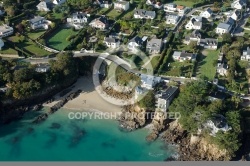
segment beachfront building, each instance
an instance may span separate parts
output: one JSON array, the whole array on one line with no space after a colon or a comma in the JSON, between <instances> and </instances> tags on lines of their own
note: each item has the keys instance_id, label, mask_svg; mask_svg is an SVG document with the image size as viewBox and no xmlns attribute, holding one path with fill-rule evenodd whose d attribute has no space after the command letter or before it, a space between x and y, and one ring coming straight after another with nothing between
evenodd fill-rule
<instances>
[{"instance_id":1,"label":"beachfront building","mask_svg":"<svg viewBox=\"0 0 250 166\"><path fill-rule=\"evenodd\" d=\"M161 82L161 80L162 82L161 77L157 77L149 75L143 74L140 75L141 79L141 87L144 88L149 89L153 89L153 88L156 84Z\"/></svg>"},{"instance_id":2,"label":"beachfront building","mask_svg":"<svg viewBox=\"0 0 250 166\"><path fill-rule=\"evenodd\" d=\"M178 93L178 88L176 87L170 87L165 90L162 90L156 93L158 94L155 95L156 99L156 108L161 111L166 112L171 103L174 98Z\"/></svg>"},{"instance_id":3,"label":"beachfront building","mask_svg":"<svg viewBox=\"0 0 250 166\"><path fill-rule=\"evenodd\" d=\"M210 135L212 136L216 136L216 133L220 132L218 131L226 132L232 129L228 124L226 118L222 115L218 115L220 114L216 115L215 115L210 118L204 125L203 123L203 127L209 129L210 131Z\"/></svg>"}]
</instances>

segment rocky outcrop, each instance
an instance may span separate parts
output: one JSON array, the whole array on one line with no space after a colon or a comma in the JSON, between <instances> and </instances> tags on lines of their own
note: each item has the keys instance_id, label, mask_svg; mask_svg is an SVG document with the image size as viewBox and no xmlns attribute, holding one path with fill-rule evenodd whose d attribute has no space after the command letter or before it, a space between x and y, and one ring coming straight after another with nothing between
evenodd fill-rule
<instances>
[{"instance_id":1,"label":"rocky outcrop","mask_svg":"<svg viewBox=\"0 0 250 166\"><path fill-rule=\"evenodd\" d=\"M167 130L162 134L162 139L166 141L168 143L170 143L178 145L179 155L179 159L177 160L184 161L214 161L212 160L220 161L229 160L230 158L231 157L227 156L226 150L220 150L217 146L206 141L206 139L202 137L198 136L190 135L187 131L182 129L180 125L175 121L171 123L170 123Z\"/></svg>"},{"instance_id":2,"label":"rocky outcrop","mask_svg":"<svg viewBox=\"0 0 250 166\"><path fill-rule=\"evenodd\" d=\"M118 120L121 128L127 131L131 131L139 128L145 125L146 121L146 114L145 110L142 109L136 110L134 105L127 105L126 107L125 105L120 116Z\"/></svg>"},{"instance_id":3,"label":"rocky outcrop","mask_svg":"<svg viewBox=\"0 0 250 166\"><path fill-rule=\"evenodd\" d=\"M48 118L48 114L46 113L39 115L32 123L38 124L39 123L44 121Z\"/></svg>"},{"instance_id":4,"label":"rocky outcrop","mask_svg":"<svg viewBox=\"0 0 250 166\"><path fill-rule=\"evenodd\" d=\"M154 114L152 122L151 121L152 126L150 134L146 137L146 140L150 142L151 141L153 141L158 138L159 135L161 131L165 129L165 125L166 117L164 113L165 112L159 111L155 111Z\"/></svg>"}]
</instances>

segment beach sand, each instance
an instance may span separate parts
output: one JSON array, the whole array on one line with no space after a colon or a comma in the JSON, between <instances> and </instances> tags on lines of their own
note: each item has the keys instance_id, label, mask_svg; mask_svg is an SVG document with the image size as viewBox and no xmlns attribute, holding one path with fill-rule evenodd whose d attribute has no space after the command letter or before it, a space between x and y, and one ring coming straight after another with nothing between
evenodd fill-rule
<instances>
[{"instance_id":1,"label":"beach sand","mask_svg":"<svg viewBox=\"0 0 250 166\"><path fill-rule=\"evenodd\" d=\"M62 97L60 97L60 93L55 96L54 95L55 101L53 102L48 104L44 104L44 106L51 107L57 103L61 99L66 96L70 93L78 90L81 89L82 91L80 95L74 99L66 103L63 108L78 111L92 111L111 112L121 112L122 108L121 106L118 106L110 103L103 99L98 93L95 89L95 87L92 80L92 77L80 77L74 85L68 88L72 90ZM110 96L109 99L115 100L117 99L112 99Z\"/></svg>"}]
</instances>

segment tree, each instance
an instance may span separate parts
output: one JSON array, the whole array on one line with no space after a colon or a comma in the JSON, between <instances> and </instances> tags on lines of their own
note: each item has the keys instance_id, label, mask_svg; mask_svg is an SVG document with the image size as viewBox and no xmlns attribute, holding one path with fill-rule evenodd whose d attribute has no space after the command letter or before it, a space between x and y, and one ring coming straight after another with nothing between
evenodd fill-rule
<instances>
[{"instance_id":1,"label":"tree","mask_svg":"<svg viewBox=\"0 0 250 166\"><path fill-rule=\"evenodd\" d=\"M224 44L225 43L231 43L232 42L232 38L230 34L228 33L224 33L222 36Z\"/></svg>"},{"instance_id":2,"label":"tree","mask_svg":"<svg viewBox=\"0 0 250 166\"><path fill-rule=\"evenodd\" d=\"M148 92L139 102L139 106L142 108L150 109L154 109L155 107L155 96L153 92L154 91L148 91Z\"/></svg>"},{"instance_id":3,"label":"tree","mask_svg":"<svg viewBox=\"0 0 250 166\"><path fill-rule=\"evenodd\" d=\"M222 53L225 54L227 54L228 53L230 48L229 44L224 44L226 45L223 45L222 49Z\"/></svg>"},{"instance_id":4,"label":"tree","mask_svg":"<svg viewBox=\"0 0 250 166\"><path fill-rule=\"evenodd\" d=\"M191 41L189 45L190 49L194 52L198 51L197 50L197 42L195 41Z\"/></svg>"},{"instance_id":5,"label":"tree","mask_svg":"<svg viewBox=\"0 0 250 166\"><path fill-rule=\"evenodd\" d=\"M15 15L15 11L14 6L7 6L9 7L5 8L5 10L8 16L12 16L11 17Z\"/></svg>"}]
</instances>

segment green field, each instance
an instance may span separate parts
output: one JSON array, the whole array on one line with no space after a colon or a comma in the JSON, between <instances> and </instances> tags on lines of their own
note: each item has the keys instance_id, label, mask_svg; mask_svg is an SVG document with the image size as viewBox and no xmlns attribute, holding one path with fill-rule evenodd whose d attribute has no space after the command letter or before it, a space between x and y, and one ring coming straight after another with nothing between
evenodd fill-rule
<instances>
[{"instance_id":1,"label":"green field","mask_svg":"<svg viewBox=\"0 0 250 166\"><path fill-rule=\"evenodd\" d=\"M194 7L192 6L196 3L188 1L187 1L174 1L172 2L178 5L181 5L189 7Z\"/></svg>"},{"instance_id":2,"label":"green field","mask_svg":"<svg viewBox=\"0 0 250 166\"><path fill-rule=\"evenodd\" d=\"M167 66L167 71L163 71L164 75L171 76L180 76L191 77L192 75L192 73L193 63L185 61L184 62L180 62L174 61L176 62L171 62L169 66L168 68Z\"/></svg>"},{"instance_id":3,"label":"green field","mask_svg":"<svg viewBox=\"0 0 250 166\"><path fill-rule=\"evenodd\" d=\"M15 54L14 55L19 53L15 50L11 48L4 47L4 49L3 47L1 51L0 49L0 54L13 54L11 55Z\"/></svg>"},{"instance_id":4,"label":"green field","mask_svg":"<svg viewBox=\"0 0 250 166\"><path fill-rule=\"evenodd\" d=\"M150 63L151 63L153 69L155 69L160 59L160 56L156 56L152 58Z\"/></svg>"},{"instance_id":5,"label":"green field","mask_svg":"<svg viewBox=\"0 0 250 166\"><path fill-rule=\"evenodd\" d=\"M62 27L58 29L55 33L51 35L49 39L45 39L47 40L47 44L48 46L58 50L64 50L70 43L70 41L68 41L65 39L71 35L74 35L78 33L74 31L70 28L66 28Z\"/></svg>"},{"instance_id":6,"label":"green field","mask_svg":"<svg viewBox=\"0 0 250 166\"><path fill-rule=\"evenodd\" d=\"M38 30L30 32L27 34L30 38L35 40L36 39L42 35L47 31L41 29L39 30Z\"/></svg>"},{"instance_id":7,"label":"green field","mask_svg":"<svg viewBox=\"0 0 250 166\"><path fill-rule=\"evenodd\" d=\"M206 76L209 80L213 80L216 73L216 66L213 65L214 61L218 59L218 56L219 52L217 49L216 51L212 50L206 50L207 54L208 55L203 55L203 56L198 63L198 75L202 76Z\"/></svg>"},{"instance_id":8,"label":"green field","mask_svg":"<svg viewBox=\"0 0 250 166\"><path fill-rule=\"evenodd\" d=\"M122 14L122 12L118 12L118 11L114 9L110 11L106 16L110 17L110 18L114 19L120 15Z\"/></svg>"}]
</instances>

